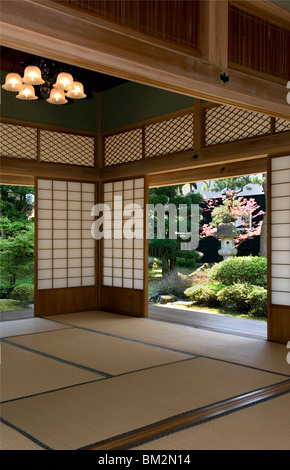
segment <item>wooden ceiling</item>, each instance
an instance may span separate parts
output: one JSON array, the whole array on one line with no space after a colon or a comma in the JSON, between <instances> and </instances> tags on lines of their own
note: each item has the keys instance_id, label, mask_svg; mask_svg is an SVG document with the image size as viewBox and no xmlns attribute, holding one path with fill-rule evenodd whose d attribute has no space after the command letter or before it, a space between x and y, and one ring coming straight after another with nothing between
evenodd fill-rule
<instances>
[{"instance_id":1,"label":"wooden ceiling","mask_svg":"<svg viewBox=\"0 0 290 470\"><path fill-rule=\"evenodd\" d=\"M126 82L126 80L111 76L77 67L66 64L63 64L65 69L71 72L75 80L82 82L87 92L101 92L112 88ZM2 46L0 46L1 70L5 72L10 72L14 71L21 74L24 69L24 65L32 65L35 59L34 55ZM55 62L55 61L46 60L48 63Z\"/></svg>"}]
</instances>

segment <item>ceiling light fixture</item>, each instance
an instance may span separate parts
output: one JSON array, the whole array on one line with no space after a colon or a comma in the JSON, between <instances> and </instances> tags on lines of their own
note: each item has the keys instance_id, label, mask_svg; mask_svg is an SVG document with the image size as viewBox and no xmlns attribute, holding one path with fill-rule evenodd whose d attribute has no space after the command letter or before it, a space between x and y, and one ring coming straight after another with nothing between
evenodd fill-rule
<instances>
[{"instance_id":1,"label":"ceiling light fixture","mask_svg":"<svg viewBox=\"0 0 290 470\"><path fill-rule=\"evenodd\" d=\"M69 67L59 63L36 57L34 60L35 65L20 64L24 67L23 79L20 74L14 72L15 64L12 72L7 74L4 85L1 87L7 91L18 92L16 98L24 100L36 100L39 98L45 98L48 103L53 104L66 104L69 100L65 97L72 99L83 99L88 96L84 93L84 88L82 83L78 81L74 81L73 75L69 71ZM35 86L39 86L39 89L35 89Z\"/></svg>"}]
</instances>

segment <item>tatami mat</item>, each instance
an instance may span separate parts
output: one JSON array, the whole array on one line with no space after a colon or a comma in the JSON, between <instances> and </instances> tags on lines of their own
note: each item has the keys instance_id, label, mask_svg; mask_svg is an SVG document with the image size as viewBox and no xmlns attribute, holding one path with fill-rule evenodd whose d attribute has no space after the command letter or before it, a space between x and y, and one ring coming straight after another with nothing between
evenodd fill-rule
<instances>
[{"instance_id":1,"label":"tatami mat","mask_svg":"<svg viewBox=\"0 0 290 470\"><path fill-rule=\"evenodd\" d=\"M290 450L290 428L289 421L290 399L290 393L235 412L216 419L185 430L180 431L146 443L141 446L135 447L135 450L147 450L151 451L156 450Z\"/></svg>"},{"instance_id":2,"label":"tatami mat","mask_svg":"<svg viewBox=\"0 0 290 470\"><path fill-rule=\"evenodd\" d=\"M0 322L0 337L2 338L19 335L30 334L45 331L51 331L61 329L69 328L70 327L63 324L60 324L54 321L44 319L35 317L35 318L24 319L22 320L8 321Z\"/></svg>"},{"instance_id":3,"label":"tatami mat","mask_svg":"<svg viewBox=\"0 0 290 470\"><path fill-rule=\"evenodd\" d=\"M142 344L110 336L100 334L90 331L86 331L75 328L70 329L38 334L28 335L9 338L10 342L48 355L52 355L63 360L111 375L115 375L177 361L188 359L188 355L162 348Z\"/></svg>"},{"instance_id":4,"label":"tatami mat","mask_svg":"<svg viewBox=\"0 0 290 470\"><path fill-rule=\"evenodd\" d=\"M103 376L54 360L45 357L4 343L2 343L1 386L1 393L0 398L2 402L22 397L45 392L56 389L103 378Z\"/></svg>"},{"instance_id":5,"label":"tatami mat","mask_svg":"<svg viewBox=\"0 0 290 470\"><path fill-rule=\"evenodd\" d=\"M0 443L0 451L11 450L44 450L39 445L16 430L13 429L5 424L0 422L1 431L0 434L1 438Z\"/></svg>"},{"instance_id":6,"label":"tatami mat","mask_svg":"<svg viewBox=\"0 0 290 470\"><path fill-rule=\"evenodd\" d=\"M285 377L223 362L202 358L195 358L180 362L153 368L138 372L65 389L24 399L2 404L2 418L52 449L66 450L80 448L100 441L153 423L166 418L244 393L282 381Z\"/></svg>"},{"instance_id":7,"label":"tatami mat","mask_svg":"<svg viewBox=\"0 0 290 470\"><path fill-rule=\"evenodd\" d=\"M54 321L104 332L114 335L173 348L182 349L190 353L232 362L262 369L290 376L290 365L286 362L287 352L285 345L227 334L212 332L190 327L151 320L144 318L136 318L117 315L100 311L54 316Z\"/></svg>"}]
</instances>

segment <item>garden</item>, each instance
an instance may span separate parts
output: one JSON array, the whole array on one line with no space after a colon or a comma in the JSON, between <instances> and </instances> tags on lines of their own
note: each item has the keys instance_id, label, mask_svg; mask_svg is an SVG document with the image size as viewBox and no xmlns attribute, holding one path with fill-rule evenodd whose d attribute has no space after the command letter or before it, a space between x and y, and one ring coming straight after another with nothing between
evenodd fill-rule
<instances>
[{"instance_id":1,"label":"garden","mask_svg":"<svg viewBox=\"0 0 290 470\"><path fill-rule=\"evenodd\" d=\"M0 294L0 305L1 311L26 309L33 306L34 298L34 188L21 186L1 185L1 229L0 252L1 277Z\"/></svg>"},{"instance_id":2,"label":"garden","mask_svg":"<svg viewBox=\"0 0 290 470\"><path fill-rule=\"evenodd\" d=\"M149 302L156 304L164 304L199 311L207 311L213 313L256 319L267 321L267 264L265 231L266 233L266 214L252 197L245 198L240 194L245 187L250 188L251 184L259 184L265 188L265 179L250 176L216 181L213 188L221 192L220 200L214 199L204 200L199 193L192 191L193 187L184 197L183 203L200 203L200 240L213 236L218 243L216 261L209 263L203 261L204 254L197 249L190 251L180 251L180 240L149 240L149 262L148 285ZM181 187L169 188L164 187L153 190L149 196L149 202L163 201L174 202L181 199ZM222 226L231 226L233 250L223 257L222 240L219 231ZM259 240L259 252L254 254L250 251L245 254L245 249L240 250L244 243L255 238ZM204 215L206 211L210 211L210 222L205 224Z\"/></svg>"}]
</instances>

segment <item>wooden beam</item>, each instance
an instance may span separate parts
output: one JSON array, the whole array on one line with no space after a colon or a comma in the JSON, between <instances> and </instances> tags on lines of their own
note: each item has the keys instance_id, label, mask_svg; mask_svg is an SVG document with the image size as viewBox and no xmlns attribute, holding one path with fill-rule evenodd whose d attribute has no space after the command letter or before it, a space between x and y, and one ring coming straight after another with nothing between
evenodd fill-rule
<instances>
[{"instance_id":1,"label":"wooden beam","mask_svg":"<svg viewBox=\"0 0 290 470\"><path fill-rule=\"evenodd\" d=\"M145 159L138 161L104 168L100 170L100 177L102 180L117 179L122 173L122 177L133 177L142 174L151 175L171 172L175 172L177 169L184 170L214 166L218 164L222 165L239 161L246 161L259 158L263 158L269 154L277 154L283 152L290 152L290 132L285 132L279 134L243 140L232 143L228 143L201 149L197 154L197 158L193 158L195 152L191 151L184 152L177 154L166 155Z\"/></svg>"},{"instance_id":2,"label":"wooden beam","mask_svg":"<svg viewBox=\"0 0 290 470\"><path fill-rule=\"evenodd\" d=\"M72 165L57 164L41 162L29 160L6 157L1 157L1 165L0 172L1 178L12 181L16 181L19 177L24 178L29 178L29 180L35 176L42 177L60 178L73 179L85 181L98 181L99 177L99 173L96 168L76 166Z\"/></svg>"},{"instance_id":3,"label":"wooden beam","mask_svg":"<svg viewBox=\"0 0 290 470\"><path fill-rule=\"evenodd\" d=\"M209 38L208 42L209 46L208 55L209 62L214 64L219 67L226 70L228 66L228 0L217 0L213 1L208 1L208 30Z\"/></svg>"},{"instance_id":4,"label":"wooden beam","mask_svg":"<svg viewBox=\"0 0 290 470\"><path fill-rule=\"evenodd\" d=\"M48 0L44 1L34 0L15 0L11 2L4 2L2 6L1 19L2 45L14 48L64 62L172 91L207 100L245 108L286 119L290 117L289 106L286 101L286 86L234 70L229 71L229 82L223 84L220 79L221 67L194 56L171 45L158 43L149 37L131 32L127 29L85 13L71 9ZM78 34L74 34L77 28Z\"/></svg>"},{"instance_id":5,"label":"wooden beam","mask_svg":"<svg viewBox=\"0 0 290 470\"><path fill-rule=\"evenodd\" d=\"M25 176L17 175L1 175L0 182L0 184L7 185L26 186L34 186L34 177L29 175Z\"/></svg>"},{"instance_id":6,"label":"wooden beam","mask_svg":"<svg viewBox=\"0 0 290 470\"><path fill-rule=\"evenodd\" d=\"M221 164L208 167L199 168L152 175L148 177L149 187L156 187L183 184L214 179L237 177L247 175L267 172L267 157L232 163L223 165Z\"/></svg>"}]
</instances>

